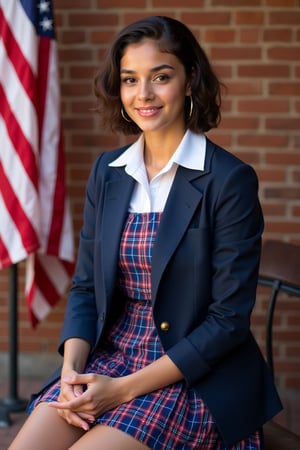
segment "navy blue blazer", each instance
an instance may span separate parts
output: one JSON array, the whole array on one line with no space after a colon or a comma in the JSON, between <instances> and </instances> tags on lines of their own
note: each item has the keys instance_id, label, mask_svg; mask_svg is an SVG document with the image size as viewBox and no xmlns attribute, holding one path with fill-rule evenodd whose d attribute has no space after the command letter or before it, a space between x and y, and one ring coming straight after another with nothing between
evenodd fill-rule
<instances>
[{"instance_id":1,"label":"navy blue blazer","mask_svg":"<svg viewBox=\"0 0 300 450\"><path fill-rule=\"evenodd\" d=\"M230 446L258 429L281 409L281 404L268 369L250 330L250 315L255 302L263 223L263 219L258 197L258 182L254 170L234 156L207 139L205 166L203 171L178 168L161 220L153 250L152 261L152 297L154 322L165 351L182 372L188 386L196 390L211 411L226 445ZM92 352L101 342L103 332L115 319L122 305L122 299L116 287L117 265L120 239L135 181L125 173L124 168L107 166L127 147L101 154L92 168L87 187L83 226L81 231L77 267L70 292L60 342L60 352L63 353L63 341L73 337L79 337L90 342Z\"/></svg>"}]
</instances>

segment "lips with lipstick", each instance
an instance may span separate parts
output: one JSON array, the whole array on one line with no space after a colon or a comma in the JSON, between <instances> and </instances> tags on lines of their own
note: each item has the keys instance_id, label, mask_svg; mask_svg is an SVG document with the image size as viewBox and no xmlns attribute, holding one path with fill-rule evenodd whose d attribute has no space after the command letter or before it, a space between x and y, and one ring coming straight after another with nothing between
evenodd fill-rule
<instances>
[{"instance_id":1,"label":"lips with lipstick","mask_svg":"<svg viewBox=\"0 0 300 450\"><path fill-rule=\"evenodd\" d=\"M162 107L156 107L153 106L149 107L142 107L136 108L136 110L139 114L140 116L145 117L151 117L155 115L160 111Z\"/></svg>"}]
</instances>

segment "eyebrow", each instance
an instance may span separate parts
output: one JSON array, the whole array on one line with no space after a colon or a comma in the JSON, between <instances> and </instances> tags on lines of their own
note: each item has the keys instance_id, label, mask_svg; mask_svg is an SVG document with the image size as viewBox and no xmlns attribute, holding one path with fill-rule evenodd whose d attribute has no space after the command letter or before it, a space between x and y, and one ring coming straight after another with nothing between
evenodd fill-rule
<instances>
[{"instance_id":1,"label":"eyebrow","mask_svg":"<svg viewBox=\"0 0 300 450\"><path fill-rule=\"evenodd\" d=\"M169 69L174 70L176 69L172 66L167 64L161 64L161 65L154 67L149 71L154 72L156 72L165 69ZM121 69L120 73L123 74L121 73L127 74L131 74L135 73L135 71L127 69Z\"/></svg>"}]
</instances>

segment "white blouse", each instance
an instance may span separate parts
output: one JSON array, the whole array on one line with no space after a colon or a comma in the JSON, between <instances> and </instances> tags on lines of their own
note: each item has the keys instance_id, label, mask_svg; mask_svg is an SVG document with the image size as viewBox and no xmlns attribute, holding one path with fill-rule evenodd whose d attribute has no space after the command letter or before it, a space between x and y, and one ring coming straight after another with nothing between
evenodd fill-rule
<instances>
[{"instance_id":1,"label":"white blouse","mask_svg":"<svg viewBox=\"0 0 300 450\"><path fill-rule=\"evenodd\" d=\"M187 130L182 140L173 155L161 171L149 182L144 162L144 137L143 135L123 153L115 160L108 165L112 167L120 167L125 166L125 171L136 180L136 183L130 203L129 208L129 212L136 212L140 213L151 212L162 212L168 196L176 173L178 165L194 170L204 170L204 166L206 150L206 137L202 134L196 134Z\"/></svg>"}]
</instances>

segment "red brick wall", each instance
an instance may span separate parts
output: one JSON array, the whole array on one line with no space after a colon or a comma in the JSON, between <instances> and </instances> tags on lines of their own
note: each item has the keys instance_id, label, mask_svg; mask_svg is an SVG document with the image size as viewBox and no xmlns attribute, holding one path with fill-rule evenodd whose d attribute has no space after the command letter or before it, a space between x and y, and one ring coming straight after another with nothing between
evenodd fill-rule
<instances>
[{"instance_id":1,"label":"red brick wall","mask_svg":"<svg viewBox=\"0 0 300 450\"><path fill-rule=\"evenodd\" d=\"M275 238L300 242L300 47L300 0L84 0L56 0L56 17L62 97L62 106L67 164L67 177L76 235L76 242L81 223L85 184L92 163L100 152L118 145L125 140L102 132L98 125L97 116L90 111L94 104L92 89L92 78L112 37L123 25L142 16L154 14L170 15L183 21L191 28L206 50L217 72L228 88L224 95L222 124L218 130L210 133L212 138L255 167L260 180L260 196L266 220L265 238ZM280 340L280 347L276 352L276 366L279 376L279 383L283 389L300 389L300 301L292 298L284 303L280 303L276 320L275 337ZM55 352L65 304L64 298L35 332L29 328L23 294L24 278L22 263L19 272L19 304L20 352ZM8 308L8 282L9 270L3 270L0 274L0 351L7 352L8 338L7 312ZM253 320L253 328L259 339L263 338L264 319L266 303L265 298L259 298Z\"/></svg>"}]
</instances>

